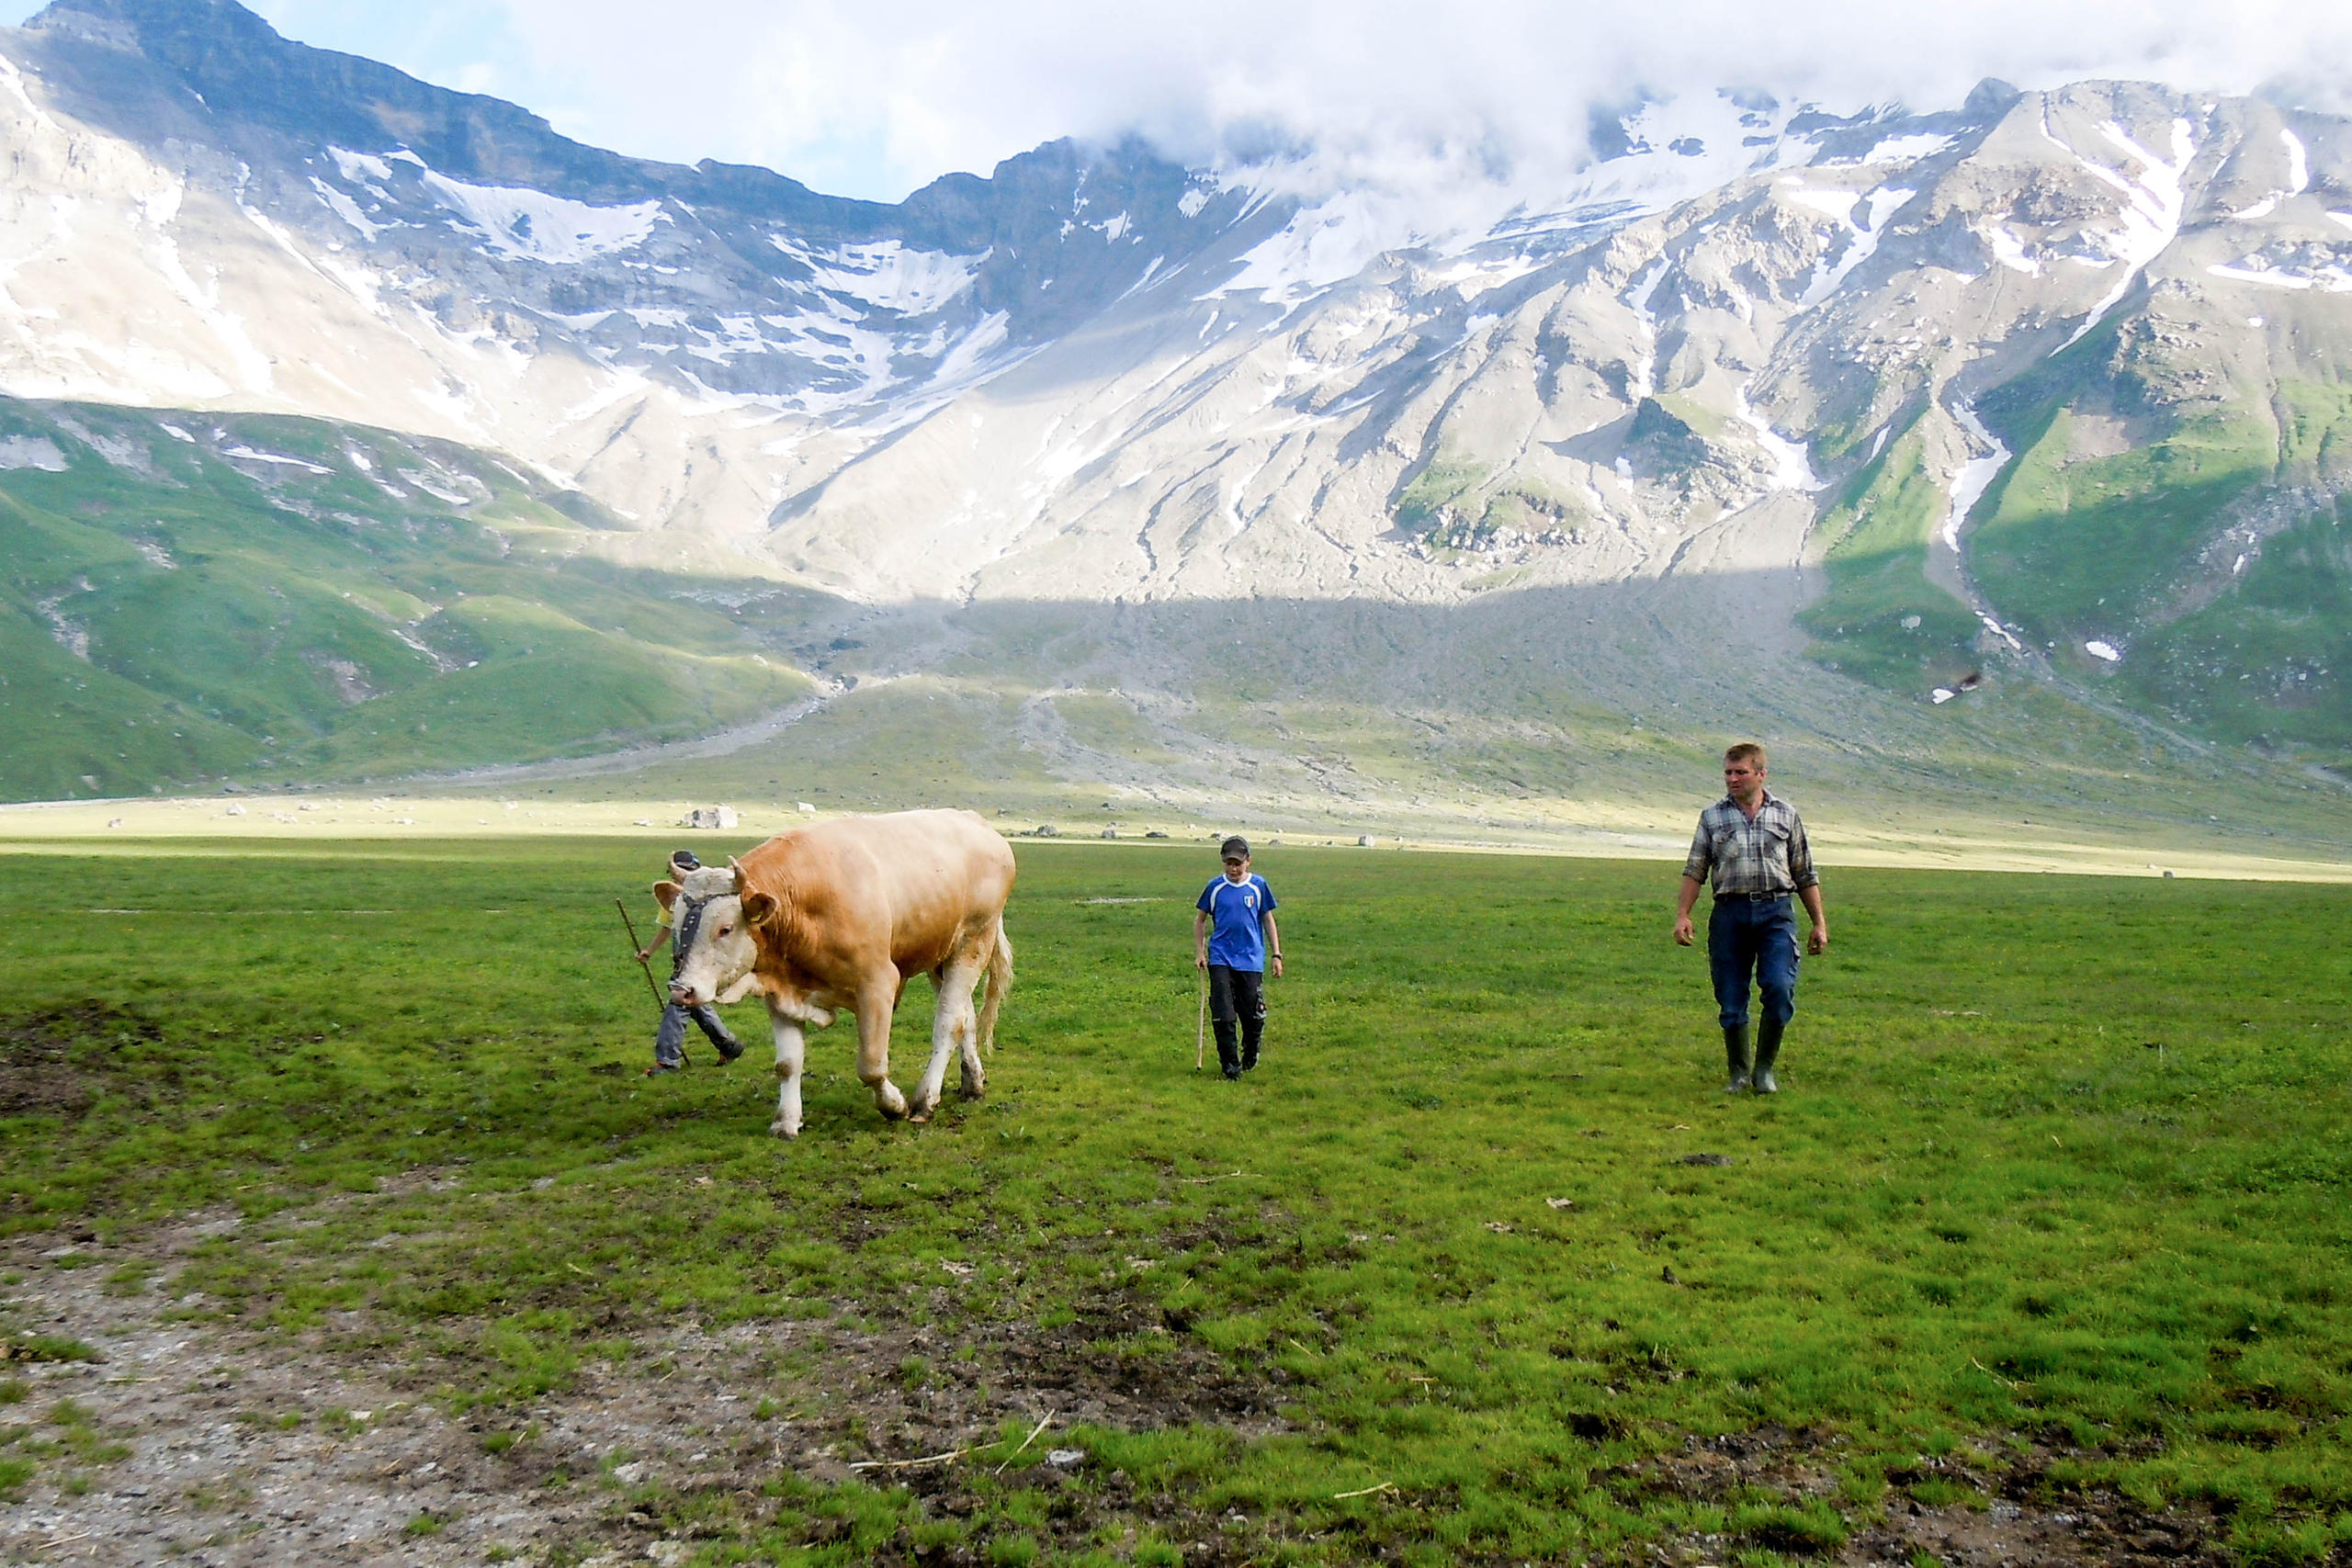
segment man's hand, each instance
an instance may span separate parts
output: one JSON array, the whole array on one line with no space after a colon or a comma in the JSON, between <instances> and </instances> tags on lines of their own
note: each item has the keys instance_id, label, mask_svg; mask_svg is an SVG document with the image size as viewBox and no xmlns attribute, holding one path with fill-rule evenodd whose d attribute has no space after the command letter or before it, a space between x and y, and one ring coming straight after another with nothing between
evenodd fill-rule
<instances>
[{"instance_id":1,"label":"man's hand","mask_svg":"<svg viewBox=\"0 0 2352 1568\"><path fill-rule=\"evenodd\" d=\"M641 964L647 963L653 949L646 948L639 950L637 953L637 960Z\"/></svg>"},{"instance_id":2,"label":"man's hand","mask_svg":"<svg viewBox=\"0 0 2352 1568\"><path fill-rule=\"evenodd\" d=\"M1687 874L1680 880L1676 919L1672 936L1678 945L1690 946L1693 942L1692 912L1702 889L1702 884Z\"/></svg>"},{"instance_id":3,"label":"man's hand","mask_svg":"<svg viewBox=\"0 0 2352 1568\"><path fill-rule=\"evenodd\" d=\"M1208 966L1208 958L1204 948L1196 952L1196 968L1205 971Z\"/></svg>"},{"instance_id":4,"label":"man's hand","mask_svg":"<svg viewBox=\"0 0 2352 1568\"><path fill-rule=\"evenodd\" d=\"M1283 958L1279 954L1272 954L1271 958L1272 974L1274 977L1282 977L1283 971Z\"/></svg>"},{"instance_id":5,"label":"man's hand","mask_svg":"<svg viewBox=\"0 0 2352 1568\"><path fill-rule=\"evenodd\" d=\"M1811 930L1807 944L1807 952L1813 955L1819 955L1826 952L1829 946L1829 934L1826 923L1815 923Z\"/></svg>"}]
</instances>

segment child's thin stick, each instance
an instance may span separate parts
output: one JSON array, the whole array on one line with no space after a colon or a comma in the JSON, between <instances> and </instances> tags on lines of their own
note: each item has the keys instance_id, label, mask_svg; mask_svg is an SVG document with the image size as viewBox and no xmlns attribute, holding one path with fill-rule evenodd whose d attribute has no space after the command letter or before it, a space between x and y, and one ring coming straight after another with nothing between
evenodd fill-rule
<instances>
[{"instance_id":1,"label":"child's thin stick","mask_svg":"<svg viewBox=\"0 0 2352 1568\"><path fill-rule=\"evenodd\" d=\"M1207 974L1204 971L1202 976L1200 993L1199 1022L1196 1032L1196 1071L1202 1070L1204 1061L1205 1027L1207 1020L1209 986Z\"/></svg>"},{"instance_id":2,"label":"child's thin stick","mask_svg":"<svg viewBox=\"0 0 2352 1568\"><path fill-rule=\"evenodd\" d=\"M642 951L626 906L620 899L616 898L616 905L621 915L631 947L632 953L644 974L657 1007L666 1007L667 1000L654 978L648 961L642 954Z\"/></svg>"}]
</instances>

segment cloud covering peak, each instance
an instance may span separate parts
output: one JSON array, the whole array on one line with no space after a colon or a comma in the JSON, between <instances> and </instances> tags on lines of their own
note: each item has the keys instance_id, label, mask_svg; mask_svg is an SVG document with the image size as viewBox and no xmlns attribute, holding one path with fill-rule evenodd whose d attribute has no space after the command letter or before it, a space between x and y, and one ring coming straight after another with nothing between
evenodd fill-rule
<instances>
[{"instance_id":1,"label":"cloud covering peak","mask_svg":"<svg viewBox=\"0 0 2352 1568\"><path fill-rule=\"evenodd\" d=\"M2316 107L2345 108L2340 83L2352 79L2352 7L2274 0L1977 0L1939 7L1888 7L1875 0L1665 0L1641 6L1581 0L1204 0L1118 7L1071 0L1023 0L986 7L948 0L854 5L836 0L678 0L656 10L637 0L256 0L255 7L292 38L382 59L431 80L516 100L577 138L640 156L764 164L831 193L892 199L949 170L978 171L1053 137L1143 134L1170 154L1197 164L1304 146L1358 171L1464 164L1505 184L1535 185L1588 159L1593 109L1720 87L1845 110L1896 100L1923 110L1954 106L1984 75L2034 88L2095 76L2143 78L2221 93L2265 89Z\"/></svg>"}]
</instances>

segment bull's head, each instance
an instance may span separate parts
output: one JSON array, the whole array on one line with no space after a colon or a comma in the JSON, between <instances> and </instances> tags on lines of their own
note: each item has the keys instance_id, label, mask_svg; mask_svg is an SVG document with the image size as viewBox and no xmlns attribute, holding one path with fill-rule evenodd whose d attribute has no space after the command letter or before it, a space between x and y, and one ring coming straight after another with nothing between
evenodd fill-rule
<instances>
[{"instance_id":1,"label":"bull's head","mask_svg":"<svg viewBox=\"0 0 2352 1568\"><path fill-rule=\"evenodd\" d=\"M739 869L730 864L728 870L705 869L687 874L682 883L657 884L655 897L672 912L678 967L670 986L672 1000L689 1007L713 1002L752 975L758 954L755 929L774 909L775 901L763 893L744 893Z\"/></svg>"}]
</instances>

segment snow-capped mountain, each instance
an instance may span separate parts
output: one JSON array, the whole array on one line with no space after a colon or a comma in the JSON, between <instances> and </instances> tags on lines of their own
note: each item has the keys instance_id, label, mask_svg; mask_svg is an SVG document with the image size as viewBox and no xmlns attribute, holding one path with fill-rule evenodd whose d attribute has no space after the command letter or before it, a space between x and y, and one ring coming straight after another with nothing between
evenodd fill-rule
<instances>
[{"instance_id":1,"label":"snow-capped mountain","mask_svg":"<svg viewBox=\"0 0 2352 1568\"><path fill-rule=\"evenodd\" d=\"M1817 660L1926 703L1951 701L1992 665L2109 682L2142 705L2206 723L2252 691L2268 694L2249 737L2352 739L2332 622L2281 610L2246 652L2267 551L2340 570L2331 535L2346 412L2335 392L2352 340L2352 122L2249 100L2103 82L2026 94L1989 82L1956 109L1841 115L1729 93L1644 105L1599 127L1590 164L1548 185L1487 174L1423 189L1336 183L1313 155L1187 170L1143 147L1056 144L888 206L830 198L757 168L658 165L576 145L523 110L287 41L230 0L61 0L0 41L0 389L14 398L306 415L466 445L588 498L623 524L593 547L630 563L782 580L871 604L1302 599L1458 604L1498 591L1743 575L1801 623Z\"/></svg>"}]
</instances>

